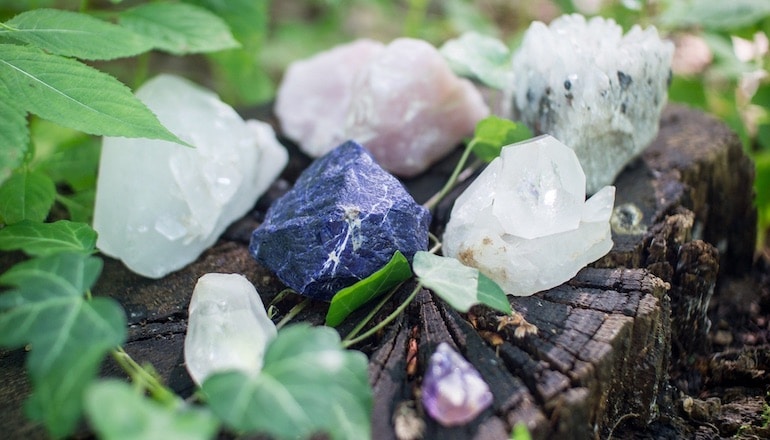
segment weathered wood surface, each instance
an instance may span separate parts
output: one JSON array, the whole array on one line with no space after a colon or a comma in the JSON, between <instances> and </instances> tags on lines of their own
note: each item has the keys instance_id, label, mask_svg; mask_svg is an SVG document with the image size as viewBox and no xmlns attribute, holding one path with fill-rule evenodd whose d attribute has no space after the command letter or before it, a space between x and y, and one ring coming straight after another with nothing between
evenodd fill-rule
<instances>
[{"instance_id":1,"label":"weathered wood surface","mask_svg":"<svg viewBox=\"0 0 770 440\"><path fill-rule=\"evenodd\" d=\"M369 376L375 392L373 435L379 439L397 438L394 423L407 423L415 417L425 422L425 438L506 438L515 423L525 422L536 439L605 437L618 422L642 426L654 419L664 402L668 368L688 353L703 351L707 345L706 306L718 279L749 268L753 250L755 217L751 203L752 166L741 151L738 139L721 124L698 112L673 106L665 111L657 141L617 179L616 215L613 220L614 247L611 253L563 285L527 298L511 298L512 306L540 329L538 334L515 339L512 328L498 329L495 313L480 307L459 315L424 290L401 318L379 336L357 347L370 356ZM125 348L138 362L150 362L171 387L184 396L192 393L194 387L184 368L182 353L187 307L196 279L206 272L241 272L256 285L265 303L269 303L284 286L249 257L246 245L251 230L259 223L267 205L284 191L309 160L299 157L252 213L231 227L220 242L185 269L159 280L144 279L127 271L119 262L109 259L94 293L116 297L126 309L130 328ZM441 340L451 343L473 363L490 385L494 395L493 406L465 427L443 428L424 415L419 404L421 374L430 354ZM21 408L29 388L23 370L23 351L0 352L0 427L12 438L42 438L43 432L25 421ZM440 186L453 166L450 158L424 177L406 183L420 202ZM295 319L321 325L326 306L314 303ZM439 233L453 202L451 197L439 206L433 227ZM301 299L290 295L276 305L283 314ZM0 260L0 270L19 258L8 254ZM109 360L102 374L122 375ZM339 327L344 336L351 324Z\"/></svg>"}]
</instances>

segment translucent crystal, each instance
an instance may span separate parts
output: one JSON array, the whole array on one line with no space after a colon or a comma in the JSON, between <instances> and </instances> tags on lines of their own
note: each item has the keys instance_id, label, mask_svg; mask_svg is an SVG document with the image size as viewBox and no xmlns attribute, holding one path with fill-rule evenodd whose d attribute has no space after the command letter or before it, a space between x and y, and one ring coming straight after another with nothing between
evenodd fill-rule
<instances>
[{"instance_id":1,"label":"translucent crystal","mask_svg":"<svg viewBox=\"0 0 770 440\"><path fill-rule=\"evenodd\" d=\"M654 26L643 30L636 25L624 36L621 27L612 20L596 17L587 21L582 15L574 14L560 17L547 26L540 22L532 23L512 61L514 80L507 91L512 105L512 118L523 122L536 132L551 134L575 150L586 175L588 193L593 194L603 186L611 183L624 166L643 150L656 137L661 111L666 102L674 44L660 39Z\"/></svg>"},{"instance_id":2,"label":"translucent crystal","mask_svg":"<svg viewBox=\"0 0 770 440\"><path fill-rule=\"evenodd\" d=\"M288 159L288 154L277 141L271 127L260 121L243 121L237 113L214 94L177 77L162 75L151 80L137 91L137 97L156 113L161 122L179 137L195 146L191 148L168 142L148 139L104 138L101 156L93 226L99 233L97 246L103 253L120 259L132 270L147 277L158 278L182 267L196 259L201 252L212 245L230 223L244 215L282 170Z\"/></svg>"},{"instance_id":3,"label":"translucent crystal","mask_svg":"<svg viewBox=\"0 0 770 440\"><path fill-rule=\"evenodd\" d=\"M283 131L300 144L302 150L314 157L320 156L349 139L357 141L370 151L381 166L392 173L403 176L415 176L455 148L462 139L473 132L476 123L490 112L481 95L471 83L454 75L441 55L433 46L421 40L400 38L385 46L366 40L342 46L304 61L298 61L290 67L279 88L276 109Z\"/></svg>"},{"instance_id":4,"label":"translucent crystal","mask_svg":"<svg viewBox=\"0 0 770 440\"><path fill-rule=\"evenodd\" d=\"M203 383L207 377L215 372L230 370L238 370L252 376L256 376L262 368L265 349L268 344L276 335L276 327L268 317L263 304L254 286L243 275L210 273L202 276L196 284L188 310L188 325L184 345L184 355L186 367L194 381L199 385Z\"/></svg>"},{"instance_id":5,"label":"translucent crystal","mask_svg":"<svg viewBox=\"0 0 770 440\"><path fill-rule=\"evenodd\" d=\"M460 425L470 422L489 406L493 400L493 396L488 386L475 368L446 343L442 342L431 356L424 377L422 389L422 402L429 415L444 426L453 426Z\"/></svg>"},{"instance_id":6,"label":"translucent crystal","mask_svg":"<svg viewBox=\"0 0 770 440\"><path fill-rule=\"evenodd\" d=\"M585 178L573 151L553 137L547 135L504 148L501 153L456 200L443 238L444 254L475 268L496 281L508 295L529 295L560 284L572 278L582 267L606 254L612 247L610 224L615 189L611 186L604 187L586 202L585 197Z\"/></svg>"}]
</instances>

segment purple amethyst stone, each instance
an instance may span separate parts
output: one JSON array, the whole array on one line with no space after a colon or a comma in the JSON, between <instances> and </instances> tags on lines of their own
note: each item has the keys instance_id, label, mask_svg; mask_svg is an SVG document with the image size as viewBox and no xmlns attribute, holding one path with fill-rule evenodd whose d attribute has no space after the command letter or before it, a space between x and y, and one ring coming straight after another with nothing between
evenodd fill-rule
<instances>
[{"instance_id":1,"label":"purple amethyst stone","mask_svg":"<svg viewBox=\"0 0 770 440\"><path fill-rule=\"evenodd\" d=\"M250 252L257 261L274 272L285 284L301 294L317 299L329 301L337 291L367 277L385 265L398 249L411 261L415 251L427 249L430 213L415 201L398 180L380 167L368 152L355 142L348 141L312 163L300 176L292 189L270 207L263 222L252 234Z\"/></svg>"},{"instance_id":2,"label":"purple amethyst stone","mask_svg":"<svg viewBox=\"0 0 770 440\"><path fill-rule=\"evenodd\" d=\"M466 424L472 420L492 403L493 396L488 387L476 369L446 343L442 342L430 358L423 382L422 395L423 404L429 415L445 427L454 426Z\"/></svg>"}]
</instances>

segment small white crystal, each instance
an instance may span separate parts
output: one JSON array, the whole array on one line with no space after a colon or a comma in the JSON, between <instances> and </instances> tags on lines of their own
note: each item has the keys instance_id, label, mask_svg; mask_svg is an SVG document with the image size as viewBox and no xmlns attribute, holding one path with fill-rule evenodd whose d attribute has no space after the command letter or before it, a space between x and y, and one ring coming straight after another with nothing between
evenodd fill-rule
<instances>
[{"instance_id":1,"label":"small white crystal","mask_svg":"<svg viewBox=\"0 0 770 440\"><path fill-rule=\"evenodd\" d=\"M210 374L227 370L237 370L254 377L261 371L265 351L268 344L277 334L276 327L268 317L261 299L253 285L243 275L210 273L202 276L196 284L188 310L188 325L184 345L184 357L187 370L196 384L201 385Z\"/></svg>"},{"instance_id":2,"label":"small white crystal","mask_svg":"<svg viewBox=\"0 0 770 440\"><path fill-rule=\"evenodd\" d=\"M180 138L195 146L191 148L169 142L148 139L104 138L101 156L93 225L99 234L97 246L103 253L120 259L133 271L148 277L159 278L190 263L215 242L228 225L245 214L278 175L288 161L288 153L277 141L271 127L260 121L243 121L237 113L214 94L178 77L163 75L151 80L137 91L137 97L155 112L161 122Z\"/></svg>"},{"instance_id":3,"label":"small white crystal","mask_svg":"<svg viewBox=\"0 0 770 440\"><path fill-rule=\"evenodd\" d=\"M606 254L612 247L610 221L614 200L615 187L607 186L585 201L585 178L573 151L553 137L546 135L528 141L504 147L501 153L458 198L453 208L443 239L444 253L478 269L499 284L507 294L520 296L529 295L558 285L570 279L583 267Z\"/></svg>"},{"instance_id":4,"label":"small white crystal","mask_svg":"<svg viewBox=\"0 0 770 440\"><path fill-rule=\"evenodd\" d=\"M463 138L473 132L476 123L490 112L481 95L468 80L457 78L436 48L421 40L400 38L385 46L367 40L342 46L304 61L298 61L291 66L279 88L276 109L283 131L299 143L301 149L311 156L321 156L346 140L355 140L369 150L381 166L392 173L405 177L414 176L454 149Z\"/></svg>"},{"instance_id":5,"label":"small white crystal","mask_svg":"<svg viewBox=\"0 0 770 440\"><path fill-rule=\"evenodd\" d=\"M603 186L612 183L622 168L644 149L656 137L661 111L667 100L667 90L674 47L672 43L661 41L654 26L643 30L637 25L624 35L620 26L610 19L595 17L588 21L579 14L561 16L547 26L540 22L532 23L512 61L514 80L507 92L511 99L513 119L522 121L537 133L551 134L575 150L586 175L588 193L593 194Z\"/></svg>"}]
</instances>

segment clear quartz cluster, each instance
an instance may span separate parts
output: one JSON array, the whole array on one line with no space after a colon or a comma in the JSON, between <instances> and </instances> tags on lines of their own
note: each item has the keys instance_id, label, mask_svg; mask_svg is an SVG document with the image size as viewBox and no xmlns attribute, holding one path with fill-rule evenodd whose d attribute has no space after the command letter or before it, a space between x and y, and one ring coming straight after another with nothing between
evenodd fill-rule
<instances>
[{"instance_id":1,"label":"clear quartz cluster","mask_svg":"<svg viewBox=\"0 0 770 440\"><path fill-rule=\"evenodd\" d=\"M381 166L392 173L406 177L417 175L456 147L463 137L472 133L477 122L490 113L481 95L470 82L455 75L437 49L422 40L399 38L387 45L370 40L359 40L293 63L289 67L278 90L275 109L284 133L299 143L301 149L312 157L319 157L346 140L355 140L369 150Z\"/></svg>"},{"instance_id":2,"label":"clear quartz cluster","mask_svg":"<svg viewBox=\"0 0 770 440\"><path fill-rule=\"evenodd\" d=\"M104 137L100 162L93 227L99 234L97 246L103 253L120 259L133 271L147 277L159 278L190 263L215 242L228 225L245 214L278 175L288 161L288 153L277 141L271 126L256 120L244 121L237 113L214 94L178 77L161 74L137 90L137 97L145 103L168 129L195 148L158 140Z\"/></svg>"},{"instance_id":3,"label":"clear quartz cluster","mask_svg":"<svg viewBox=\"0 0 770 440\"><path fill-rule=\"evenodd\" d=\"M510 96L512 119L524 122L536 133L549 133L575 150L586 175L588 193L593 194L603 186L612 183L624 166L644 149L656 137L661 111L666 102L674 46L671 42L661 41L654 26L643 30L637 25L624 35L621 27L612 20L596 17L589 20L578 14L561 16L547 26L541 22L532 23L512 60L513 81L506 93Z\"/></svg>"},{"instance_id":4,"label":"clear quartz cluster","mask_svg":"<svg viewBox=\"0 0 770 440\"><path fill-rule=\"evenodd\" d=\"M268 344L277 334L276 327L268 317L264 306L253 284L240 274L209 273L202 276L196 284L188 310L188 325L184 345L184 357L187 370L196 384L201 385L209 375L219 371L238 370L254 378L261 371L265 351Z\"/></svg>"},{"instance_id":5,"label":"clear quartz cluster","mask_svg":"<svg viewBox=\"0 0 770 440\"><path fill-rule=\"evenodd\" d=\"M475 418L493 402L493 396L488 386L475 368L446 343L442 341L431 356L423 381L422 392L422 402L429 415L444 426L454 426L466 424Z\"/></svg>"},{"instance_id":6,"label":"clear quartz cluster","mask_svg":"<svg viewBox=\"0 0 770 440\"><path fill-rule=\"evenodd\" d=\"M610 221L616 188L607 185L586 201L585 196L586 179L575 154L571 149L549 135L544 135L534 139L504 147L501 153L456 200L444 236L444 254L476 268L499 284L508 295L526 296L556 286L572 278L581 268L606 254L612 247Z\"/></svg>"}]
</instances>

